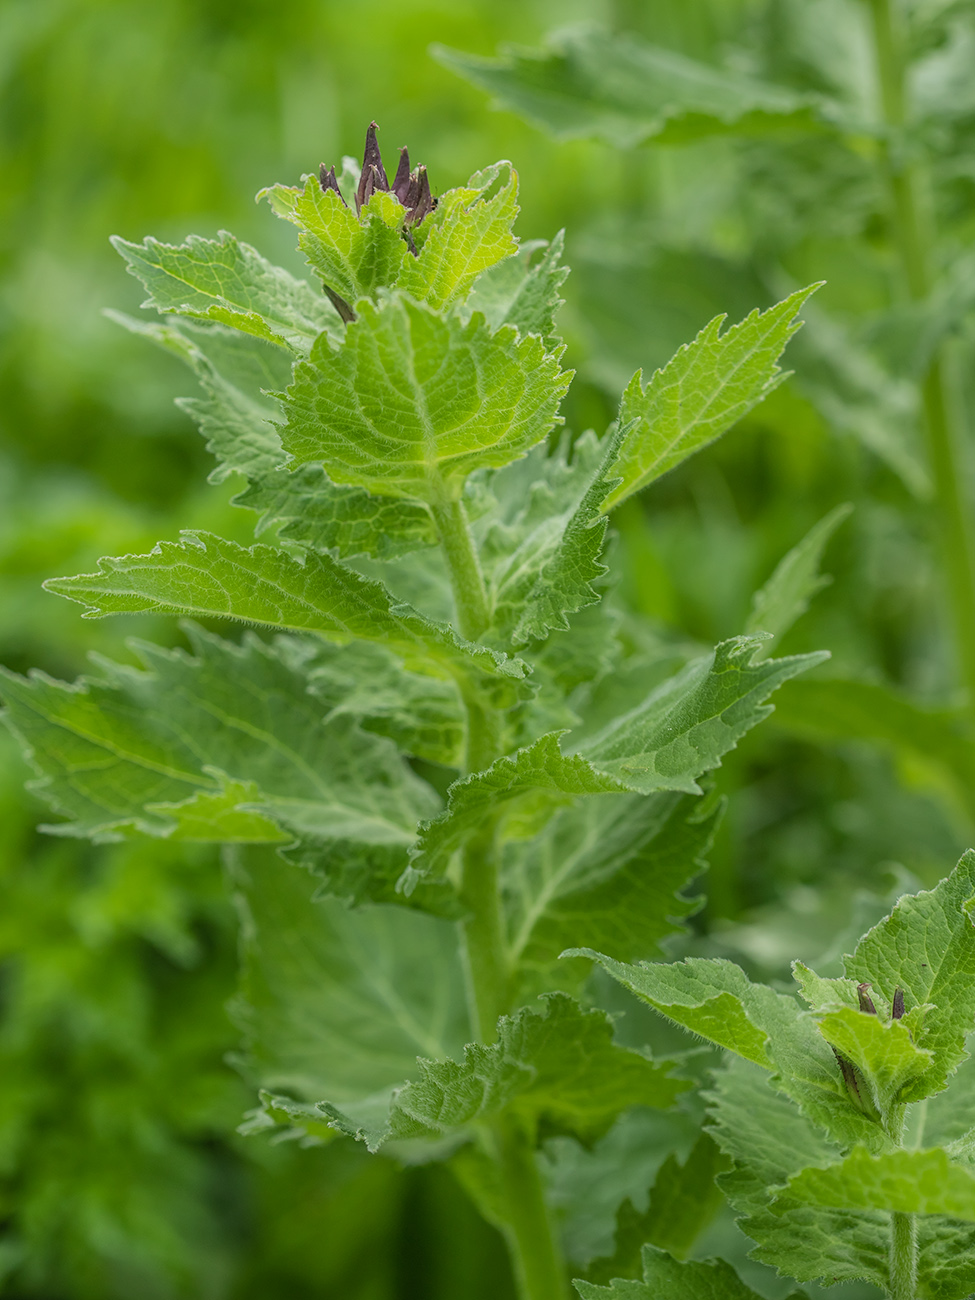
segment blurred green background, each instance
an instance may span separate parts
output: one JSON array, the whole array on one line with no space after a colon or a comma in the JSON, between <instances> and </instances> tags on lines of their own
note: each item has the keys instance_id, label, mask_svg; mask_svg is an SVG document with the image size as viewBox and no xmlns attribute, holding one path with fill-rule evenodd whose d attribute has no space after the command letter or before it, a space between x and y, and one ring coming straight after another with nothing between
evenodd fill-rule
<instances>
[{"instance_id":1,"label":"blurred green background","mask_svg":"<svg viewBox=\"0 0 975 1300\"><path fill-rule=\"evenodd\" d=\"M736 319L771 296L755 269L753 244L804 204L829 215L789 247L796 278L827 278L823 309L856 320L887 301L884 236L870 184L806 147L782 145L781 207L763 216L738 201L746 153L727 143L624 152L586 141L558 144L487 100L428 56L431 42L491 55L502 41L537 45L553 27L587 19L711 60L771 8L764 0L425 0L281 0L4 0L0 7L0 429L0 660L74 678L90 650L126 658L125 637L179 638L164 620L81 621L75 606L39 590L43 577L89 569L99 555L139 551L190 526L247 539L251 521L228 504L235 485L205 486L209 460L195 429L172 400L193 387L178 364L104 320L102 307L136 311L142 295L107 244L109 235L171 239L227 228L298 271L290 229L252 201L258 188L359 152L372 117L387 151L406 143L442 191L497 157L511 158L522 176L522 238L547 237L567 226L569 362L581 371L566 413L570 427L604 429L631 370L660 364L719 309ZM383 1300L507 1297L512 1290L501 1246L442 1170L401 1170L344 1142L309 1152L234 1136L253 1096L227 1061L236 1039L224 1007L235 987L235 923L215 854L156 843L92 846L35 832L47 810L22 788L28 770L10 738L0 732L0 961L0 1295L48 1300L301 1297ZM836 669L950 704L953 672L924 510L885 460L834 428L798 385L788 384L719 447L692 461L618 518L622 597L649 628L684 645L740 632L752 592L811 524L844 499L858 507L828 553L835 583L789 640L787 649L831 648ZM931 764L862 740L812 745L796 727L762 726L719 774L731 806L713 857L708 906L691 941L701 951L729 953L767 974L831 946L859 895L862 914L898 880L940 878L971 837L971 807ZM859 237L874 241L875 263L854 255Z\"/></svg>"}]
</instances>

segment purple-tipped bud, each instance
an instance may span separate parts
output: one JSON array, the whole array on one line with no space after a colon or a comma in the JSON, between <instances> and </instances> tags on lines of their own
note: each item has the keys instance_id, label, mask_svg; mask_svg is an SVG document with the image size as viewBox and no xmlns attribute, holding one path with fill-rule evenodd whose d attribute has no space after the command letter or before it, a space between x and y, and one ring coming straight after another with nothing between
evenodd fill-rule
<instances>
[{"instance_id":1,"label":"purple-tipped bud","mask_svg":"<svg viewBox=\"0 0 975 1300\"><path fill-rule=\"evenodd\" d=\"M376 190L389 192L389 184L383 165L376 134L377 130L377 123L373 121L367 130L362 171L356 197L357 210L361 210Z\"/></svg>"},{"instance_id":2,"label":"purple-tipped bud","mask_svg":"<svg viewBox=\"0 0 975 1300\"><path fill-rule=\"evenodd\" d=\"M426 216L433 211L436 205L430 190L429 181L425 167L421 166L411 178L410 186L404 204L407 209L407 223L413 225L419 225Z\"/></svg>"},{"instance_id":3,"label":"purple-tipped bud","mask_svg":"<svg viewBox=\"0 0 975 1300\"><path fill-rule=\"evenodd\" d=\"M411 176L408 149L404 146L400 151L400 157L396 173L391 186L392 192L402 205L406 206L406 197L409 191Z\"/></svg>"},{"instance_id":4,"label":"purple-tipped bud","mask_svg":"<svg viewBox=\"0 0 975 1300\"><path fill-rule=\"evenodd\" d=\"M326 169L325 164L321 163L319 174L320 184L323 192L333 191L338 195L344 206L347 206L338 184L334 164L330 169Z\"/></svg>"},{"instance_id":5,"label":"purple-tipped bud","mask_svg":"<svg viewBox=\"0 0 975 1300\"><path fill-rule=\"evenodd\" d=\"M869 983L860 983L857 987L859 1006L861 1011L871 1015L877 1015L876 1008L868 992L872 985Z\"/></svg>"},{"instance_id":6,"label":"purple-tipped bud","mask_svg":"<svg viewBox=\"0 0 975 1300\"><path fill-rule=\"evenodd\" d=\"M898 987L895 991L892 1002L892 1018L897 1021L903 1017L905 1010L904 990Z\"/></svg>"}]
</instances>

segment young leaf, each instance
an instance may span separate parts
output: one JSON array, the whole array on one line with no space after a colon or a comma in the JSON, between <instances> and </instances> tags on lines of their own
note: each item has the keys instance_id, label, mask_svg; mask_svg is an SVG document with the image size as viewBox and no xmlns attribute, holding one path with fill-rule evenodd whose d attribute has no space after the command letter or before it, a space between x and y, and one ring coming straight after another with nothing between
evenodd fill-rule
<instances>
[{"instance_id":1,"label":"young leaf","mask_svg":"<svg viewBox=\"0 0 975 1300\"><path fill-rule=\"evenodd\" d=\"M516 253L518 245L510 230L518 213L517 197L518 177L510 163L503 162L474 175L468 186L451 190L442 196L417 257L407 259L396 283L398 287L434 308L443 308L465 297L479 275Z\"/></svg>"},{"instance_id":2,"label":"young leaf","mask_svg":"<svg viewBox=\"0 0 975 1300\"><path fill-rule=\"evenodd\" d=\"M335 351L324 338L313 348L310 360L299 364L285 400L288 421L281 431L283 445L297 463L322 462L332 481L359 485L382 495L412 497L436 504L459 498L463 480L475 467L503 465L523 454L556 425L558 406L570 379L536 337L520 338L512 328L492 334L481 316L464 323L456 314L444 317L398 293L377 307L363 300L357 321L347 327L344 343Z\"/></svg>"},{"instance_id":3,"label":"young leaf","mask_svg":"<svg viewBox=\"0 0 975 1300\"><path fill-rule=\"evenodd\" d=\"M858 1069L873 1092L873 1099L880 1113L886 1113L892 1104L913 1093L918 1082L929 1070L933 1059L932 1052L916 1047L907 1025L898 1020L882 1021L879 1016L848 1007L829 1011L818 1019L820 1031L828 1043L843 1057Z\"/></svg>"},{"instance_id":4,"label":"young leaf","mask_svg":"<svg viewBox=\"0 0 975 1300\"><path fill-rule=\"evenodd\" d=\"M664 1251L648 1243L642 1251L643 1282L615 1279L608 1287L598 1286L584 1280L574 1280L574 1286L584 1300L660 1300L665 1297L669 1300L760 1300L758 1294L744 1284L730 1265L721 1260L681 1263ZM788 1300L805 1300L795 1293Z\"/></svg>"},{"instance_id":5,"label":"young leaf","mask_svg":"<svg viewBox=\"0 0 975 1300\"><path fill-rule=\"evenodd\" d=\"M524 667L484 648L461 642L449 627L432 624L407 607L394 604L386 589L323 554L309 553L302 562L277 549L258 544L248 549L210 534L185 533L182 543L160 542L149 555L101 559L99 573L47 580L46 588L87 605L86 617L144 610L232 618L280 630L311 632L342 643L358 638L385 643L410 662L513 678L520 677Z\"/></svg>"},{"instance_id":6,"label":"young leaf","mask_svg":"<svg viewBox=\"0 0 975 1300\"><path fill-rule=\"evenodd\" d=\"M642 371L636 373L622 396L618 422L628 428L616 467L622 482L607 496L603 509L611 509L723 434L767 396L788 376L776 365L787 343L800 327L796 314L818 284L799 290L762 314L757 309L722 334L718 333L725 316L716 317L643 386Z\"/></svg>"},{"instance_id":7,"label":"young leaf","mask_svg":"<svg viewBox=\"0 0 975 1300\"><path fill-rule=\"evenodd\" d=\"M372 1151L386 1140L437 1139L504 1111L545 1134L567 1133L588 1142L603 1134L621 1111L636 1104L668 1108L689 1084L669 1077L672 1062L655 1063L640 1053L616 1046L612 1040L612 1021L602 1010L586 1011L565 994L546 994L542 1014L526 1008L499 1021L497 1044L468 1044L461 1062L419 1060L414 1080L394 1094L387 1124L382 1131L366 1132L354 1128L331 1102L320 1106L342 1130L366 1141Z\"/></svg>"},{"instance_id":8,"label":"young leaf","mask_svg":"<svg viewBox=\"0 0 975 1300\"><path fill-rule=\"evenodd\" d=\"M116 237L111 242L128 263L128 270L142 282L150 296L142 306L217 322L301 352L322 332L336 327L335 310L307 284L268 262L248 245L240 243L228 232L221 232L215 241L192 236L181 246L172 246L148 237L140 246Z\"/></svg>"},{"instance_id":9,"label":"young leaf","mask_svg":"<svg viewBox=\"0 0 975 1300\"><path fill-rule=\"evenodd\" d=\"M391 193L376 192L364 206L359 217L334 190L323 190L316 175L306 177L304 190L277 184L260 192L258 198L267 198L274 212L300 228L299 245L312 267L328 287L350 306L362 297L375 294L376 290L396 283L411 255L401 233L405 209Z\"/></svg>"},{"instance_id":10,"label":"young leaf","mask_svg":"<svg viewBox=\"0 0 975 1300\"><path fill-rule=\"evenodd\" d=\"M971 850L962 857L954 871L933 890L903 897L890 915L861 939L853 956L845 961L847 977L873 984L875 998L880 997L889 1005L899 987L903 992L907 1017L918 1008L912 1034L918 1048L933 1055L933 1066L904 1094L904 1100L918 1100L940 1090L966 1057L965 1040L975 1024L975 854Z\"/></svg>"},{"instance_id":11,"label":"young leaf","mask_svg":"<svg viewBox=\"0 0 975 1300\"><path fill-rule=\"evenodd\" d=\"M321 466L306 463L294 471L275 469L260 474L232 503L258 512L261 516L255 530L258 536L270 528L277 529L277 536L346 558L361 555L387 560L436 543L436 531L430 512L421 503L372 495L363 489L331 483Z\"/></svg>"},{"instance_id":12,"label":"young leaf","mask_svg":"<svg viewBox=\"0 0 975 1300\"><path fill-rule=\"evenodd\" d=\"M595 135L617 148L630 148L646 140L676 143L731 131L750 135L813 128L816 121L811 98L782 87L765 84L743 74L723 70L628 36L614 36L590 25L567 30L547 49L538 52L507 48L500 60L485 59L434 45L432 52L441 63L495 96L496 102L563 140Z\"/></svg>"},{"instance_id":13,"label":"young leaf","mask_svg":"<svg viewBox=\"0 0 975 1300\"><path fill-rule=\"evenodd\" d=\"M559 265L564 245L564 232L559 231L549 244L542 240L522 242L517 253L481 273L464 303L464 313L481 312L494 332L507 324L514 326L521 335L534 334L541 337L547 351L552 351L560 344L555 332L555 317L563 304L560 291L570 269Z\"/></svg>"},{"instance_id":14,"label":"young leaf","mask_svg":"<svg viewBox=\"0 0 975 1300\"><path fill-rule=\"evenodd\" d=\"M788 1198L802 1203L851 1210L884 1210L909 1214L942 1215L968 1222L975 1222L975 1172L951 1161L946 1151L935 1148L924 1150L900 1150L874 1154L856 1146L842 1161L825 1168L807 1168L790 1178L784 1193Z\"/></svg>"},{"instance_id":15,"label":"young leaf","mask_svg":"<svg viewBox=\"0 0 975 1300\"><path fill-rule=\"evenodd\" d=\"M834 531L852 512L852 505L847 503L837 507L816 524L798 544L785 555L765 585L755 593L745 631L750 634L764 631L780 639L806 611L812 598L832 580L819 572L822 554Z\"/></svg>"}]
</instances>

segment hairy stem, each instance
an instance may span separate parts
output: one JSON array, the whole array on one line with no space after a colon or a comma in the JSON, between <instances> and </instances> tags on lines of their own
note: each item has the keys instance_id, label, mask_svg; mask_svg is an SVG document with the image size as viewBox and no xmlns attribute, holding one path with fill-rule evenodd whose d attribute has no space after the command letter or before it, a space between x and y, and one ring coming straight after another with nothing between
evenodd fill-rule
<instances>
[{"instance_id":1,"label":"hairy stem","mask_svg":"<svg viewBox=\"0 0 975 1300\"><path fill-rule=\"evenodd\" d=\"M935 490L937 516L946 583L950 601L958 669L967 691L969 710L975 715L975 537L960 464L959 434L942 347L935 354L923 378L921 394L929 463ZM907 117L903 44L894 0L870 0L881 105L888 136L884 148L884 164L888 179L904 280L910 297L916 301L927 297L933 282L928 250L933 247L936 233L922 197L922 178L917 162L906 156L903 128Z\"/></svg>"},{"instance_id":2,"label":"hairy stem","mask_svg":"<svg viewBox=\"0 0 975 1300\"><path fill-rule=\"evenodd\" d=\"M460 893L466 912L461 928L471 1022L479 1041L489 1043L495 1039L499 1017L510 1010L511 984L499 883L498 819L492 816L472 834L463 848ZM521 1300L567 1300L565 1270L547 1207L531 1136L508 1117L497 1125L495 1150L507 1240ZM459 631L471 641L480 638L490 624L490 615L481 568L461 502L453 502L432 509L450 575ZM461 688L467 717L466 772L478 772L489 766L503 752L501 712L475 687Z\"/></svg>"},{"instance_id":3,"label":"hairy stem","mask_svg":"<svg viewBox=\"0 0 975 1300\"><path fill-rule=\"evenodd\" d=\"M565 1270L544 1195L544 1190L531 1137L511 1120L504 1120L499 1127L498 1138L501 1184L506 1202L507 1236L513 1261L520 1300L567 1300Z\"/></svg>"},{"instance_id":4,"label":"hairy stem","mask_svg":"<svg viewBox=\"0 0 975 1300\"><path fill-rule=\"evenodd\" d=\"M893 1300L917 1300L917 1230L916 1215L894 1211L892 1218L890 1257L890 1294Z\"/></svg>"}]
</instances>

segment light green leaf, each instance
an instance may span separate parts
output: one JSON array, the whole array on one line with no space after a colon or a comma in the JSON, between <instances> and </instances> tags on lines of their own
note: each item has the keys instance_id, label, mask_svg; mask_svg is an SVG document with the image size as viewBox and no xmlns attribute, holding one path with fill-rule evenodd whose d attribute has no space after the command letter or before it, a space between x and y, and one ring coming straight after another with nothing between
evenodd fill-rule
<instances>
[{"instance_id":1,"label":"light green leaf","mask_svg":"<svg viewBox=\"0 0 975 1300\"><path fill-rule=\"evenodd\" d=\"M936 1148L925 1150L897 1150L875 1155L857 1146L840 1162L825 1168L806 1168L789 1179L784 1193L788 1198L802 1203L844 1209L872 1209L914 1214L937 1214L968 1222L975 1222L975 1172L951 1161L945 1150Z\"/></svg>"},{"instance_id":2,"label":"light green leaf","mask_svg":"<svg viewBox=\"0 0 975 1300\"><path fill-rule=\"evenodd\" d=\"M664 1300L736 1300L760 1300L758 1294L744 1284L730 1265L720 1260L682 1263L650 1243L642 1251L643 1281L614 1280L609 1287L598 1286L582 1280L574 1280L574 1286L584 1300ZM790 1300L802 1300L795 1294Z\"/></svg>"},{"instance_id":3,"label":"light green leaf","mask_svg":"<svg viewBox=\"0 0 975 1300\"><path fill-rule=\"evenodd\" d=\"M299 246L323 282L350 306L359 298L375 294L377 288L395 285L411 257L402 233L405 210L392 193L375 192L358 217L333 190L323 190L316 175L308 175L303 189L274 185L260 192L258 198L267 198L274 212L300 228Z\"/></svg>"},{"instance_id":4,"label":"light green leaf","mask_svg":"<svg viewBox=\"0 0 975 1300\"><path fill-rule=\"evenodd\" d=\"M311 341L324 331L334 330L338 321L335 310L304 281L298 280L282 269L274 266L251 248L224 231L213 241L192 235L182 246L167 245L149 237L140 246L114 236L112 245L128 261L128 270L142 282L150 296L143 305L167 314L172 312L213 321L300 351L306 351Z\"/></svg>"},{"instance_id":5,"label":"light green leaf","mask_svg":"<svg viewBox=\"0 0 975 1300\"><path fill-rule=\"evenodd\" d=\"M904 1100L917 1100L941 1089L966 1056L965 1039L975 1023L975 926L972 919L975 906L975 851L964 855L952 873L933 890L903 897L890 915L862 937L852 958L845 958L846 974L858 982L871 982L874 998L889 1005L897 988L903 989L907 1016L918 1009L912 1035L918 1048L933 1053L933 1067L912 1087L905 1090Z\"/></svg>"},{"instance_id":6,"label":"light green leaf","mask_svg":"<svg viewBox=\"0 0 975 1300\"><path fill-rule=\"evenodd\" d=\"M338 351L322 338L313 349L309 362L299 364L286 398L288 421L281 433L282 443L298 464L321 461L332 481L359 485L382 495L411 497L439 504L459 497L464 478L476 467L506 465L541 440L557 422L557 408L571 377L561 372L556 358L545 353L540 339L519 337L512 328L492 334L481 316L464 323L456 314L445 318L397 293L377 307L364 300Z\"/></svg>"},{"instance_id":7,"label":"light green leaf","mask_svg":"<svg viewBox=\"0 0 975 1300\"><path fill-rule=\"evenodd\" d=\"M549 242L538 240L521 243L516 256L509 257L479 275L464 305L464 312L482 312L493 331L506 324L515 326L521 334L538 334L550 352L560 343L555 333L555 317L563 304L560 291L570 269L559 265L564 245L564 232L560 232Z\"/></svg>"},{"instance_id":8,"label":"light green leaf","mask_svg":"<svg viewBox=\"0 0 975 1300\"><path fill-rule=\"evenodd\" d=\"M899 1020L884 1021L877 1015L872 1015L847 1006L822 1015L818 1020L820 1031L827 1042L860 1071L871 1090L874 1102L880 1113L886 1113L889 1107L910 1092L913 1099L918 1081L929 1071L933 1058L932 1053L915 1046L908 1026Z\"/></svg>"},{"instance_id":9,"label":"light green leaf","mask_svg":"<svg viewBox=\"0 0 975 1300\"><path fill-rule=\"evenodd\" d=\"M698 909L699 899L683 897L679 892L705 868L703 859L712 838L721 806L709 808L692 796L663 793L648 797L634 795L611 799L589 799L558 811L541 832L526 840L507 841L501 879L510 959L524 970L545 972L566 946L583 944L611 949L625 959L653 956L662 938L680 929L680 920Z\"/></svg>"},{"instance_id":10,"label":"light green leaf","mask_svg":"<svg viewBox=\"0 0 975 1300\"><path fill-rule=\"evenodd\" d=\"M641 371L637 372L622 396L619 423L629 428L616 466L622 481L607 497L604 508L611 509L726 432L788 376L776 365L788 341L801 326L795 315L818 284L797 291L762 314L756 309L722 335L718 333L725 317L717 316L644 385Z\"/></svg>"},{"instance_id":11,"label":"light green leaf","mask_svg":"<svg viewBox=\"0 0 975 1300\"><path fill-rule=\"evenodd\" d=\"M528 1126L545 1134L566 1133L588 1142L603 1134L621 1111L636 1104L669 1108L689 1083L669 1077L672 1062L655 1063L640 1053L614 1045L611 1018L601 1011L584 1011L573 999L558 993L546 995L542 1014L526 1008L498 1022L498 1042L485 1046L476 1042L465 1047L462 1062L420 1060L414 1080L394 1095L387 1126L380 1133L357 1130L332 1105L321 1106L343 1130L366 1141L373 1150L387 1139L438 1139L502 1112L517 1115Z\"/></svg>"},{"instance_id":12,"label":"light green leaf","mask_svg":"<svg viewBox=\"0 0 975 1300\"><path fill-rule=\"evenodd\" d=\"M614 777L627 787L647 793L657 788L699 793L698 776L720 765L721 757L735 746L744 734L773 711L765 701L778 686L828 657L824 652L755 663L755 654L763 642L754 638L738 637L720 643L711 654L696 660L652 692L643 704L610 724L601 733L586 742L582 751L599 772Z\"/></svg>"},{"instance_id":13,"label":"light green leaf","mask_svg":"<svg viewBox=\"0 0 975 1300\"><path fill-rule=\"evenodd\" d=\"M518 213L517 197L518 177L510 163L502 162L473 175L468 186L447 191L440 199L435 214L424 222L425 236L417 256L406 260L396 282L397 286L435 309L441 309L466 296L479 275L515 253L518 245L510 230Z\"/></svg>"},{"instance_id":14,"label":"light green leaf","mask_svg":"<svg viewBox=\"0 0 975 1300\"><path fill-rule=\"evenodd\" d=\"M385 643L408 661L449 670L496 674L512 679L521 676L522 666L484 648L461 642L448 627L428 622L406 606L394 605L386 589L325 555L309 552L302 562L277 549L258 544L248 549L210 534L184 533L181 543L160 542L149 555L101 559L99 573L47 580L45 588L87 605L86 617L140 611L228 617L280 630L312 632L343 644L357 638Z\"/></svg>"},{"instance_id":15,"label":"light green leaf","mask_svg":"<svg viewBox=\"0 0 975 1300\"><path fill-rule=\"evenodd\" d=\"M319 465L305 464L292 471L281 469L264 472L232 503L261 513L256 529L257 536L274 527L278 536L324 551L333 551L343 558L361 555L387 560L436 543L436 531L429 511L420 503L372 495L361 488L332 483Z\"/></svg>"},{"instance_id":16,"label":"light green leaf","mask_svg":"<svg viewBox=\"0 0 975 1300\"><path fill-rule=\"evenodd\" d=\"M816 524L797 545L784 556L767 582L753 597L752 608L744 631L752 634L763 631L780 639L806 611L812 598L831 582L831 578L818 572L823 552L834 531L852 512L853 506L848 503L837 507Z\"/></svg>"},{"instance_id":17,"label":"light green leaf","mask_svg":"<svg viewBox=\"0 0 975 1300\"><path fill-rule=\"evenodd\" d=\"M661 1165L650 1193L647 1210L641 1215L628 1197L618 1209L616 1219L615 1250L613 1256L594 1260L587 1270L587 1283L606 1284L613 1279L636 1278L642 1274L642 1249L646 1243L667 1251L677 1259L686 1259L702 1231L707 1227L724 1203L724 1196L715 1182L716 1176L730 1165L710 1136L703 1132L683 1163L672 1152Z\"/></svg>"},{"instance_id":18,"label":"light green leaf","mask_svg":"<svg viewBox=\"0 0 975 1300\"><path fill-rule=\"evenodd\" d=\"M601 513L602 502L616 480L615 468L625 430L621 425L608 436L601 447L601 459L579 503L567 521L555 548L538 568L537 575L521 607L520 616L511 634L513 644L520 645L532 639L544 639L550 631L569 630L568 615L599 601L600 596L594 585L608 570L600 559L608 523Z\"/></svg>"},{"instance_id":19,"label":"light green leaf","mask_svg":"<svg viewBox=\"0 0 975 1300\"><path fill-rule=\"evenodd\" d=\"M312 883L305 874L267 850L236 849L230 859L241 902L244 969L240 996L232 1010L245 1036L244 1066L249 1077L261 1086L311 1104L326 1096L357 1124L383 1126L394 1090L416 1073L416 1058L458 1055L470 1036L455 925L398 907L376 906L353 911L333 899L310 902Z\"/></svg>"},{"instance_id":20,"label":"light green leaf","mask_svg":"<svg viewBox=\"0 0 975 1300\"><path fill-rule=\"evenodd\" d=\"M267 393L283 390L291 378L291 356L257 337L215 325L202 325L182 320L177 325L137 320L112 311L105 313L131 332L146 338L180 358L194 371L206 396L202 398L183 398L176 401L198 424L210 451L220 462L208 477L211 482L222 482L234 469L252 477L272 472L286 459L275 426L282 416L279 402Z\"/></svg>"},{"instance_id":21,"label":"light green leaf","mask_svg":"<svg viewBox=\"0 0 975 1300\"><path fill-rule=\"evenodd\" d=\"M186 629L196 655L134 643L147 672L101 661L102 678L67 686L37 673L28 681L5 672L3 689L10 724L29 750L40 777L34 787L59 812L74 820L57 831L106 840L133 829L155 836L211 841L310 842L317 850L308 863L328 876L336 891L355 898L391 895L419 819L437 807L434 792L414 775L387 740L361 732L349 716L323 721L322 708L310 694L302 664L285 643L274 649L249 636L241 648L190 626Z\"/></svg>"},{"instance_id":22,"label":"light green leaf","mask_svg":"<svg viewBox=\"0 0 975 1300\"><path fill-rule=\"evenodd\" d=\"M648 139L674 144L724 132L759 135L816 128L813 98L761 82L740 73L723 70L628 36L615 36L587 24L561 33L548 48L537 52L508 46L499 60L482 58L434 45L432 52L439 62L495 96L495 102L563 140L593 136L626 150Z\"/></svg>"}]
</instances>

